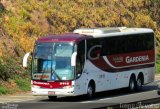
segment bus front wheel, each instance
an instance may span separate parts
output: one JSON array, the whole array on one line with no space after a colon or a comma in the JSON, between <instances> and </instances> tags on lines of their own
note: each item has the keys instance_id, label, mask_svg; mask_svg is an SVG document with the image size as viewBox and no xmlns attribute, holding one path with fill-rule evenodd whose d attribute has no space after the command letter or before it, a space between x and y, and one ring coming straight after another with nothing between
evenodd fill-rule
<instances>
[{"instance_id":1,"label":"bus front wheel","mask_svg":"<svg viewBox=\"0 0 160 109\"><path fill-rule=\"evenodd\" d=\"M95 92L95 88L93 83L92 82L88 85L87 92L87 99L89 99L93 98Z\"/></svg>"}]
</instances>

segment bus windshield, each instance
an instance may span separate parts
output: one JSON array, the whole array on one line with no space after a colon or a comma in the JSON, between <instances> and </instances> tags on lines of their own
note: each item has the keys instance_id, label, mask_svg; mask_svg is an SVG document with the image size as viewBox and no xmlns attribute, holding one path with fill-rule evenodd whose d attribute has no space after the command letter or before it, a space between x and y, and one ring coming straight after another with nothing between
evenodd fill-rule
<instances>
[{"instance_id":1,"label":"bus windshield","mask_svg":"<svg viewBox=\"0 0 160 109\"><path fill-rule=\"evenodd\" d=\"M73 43L38 43L35 47L32 64L32 79L39 80L49 80L53 81L70 80L74 79L74 72L72 71L71 62L71 58L74 48Z\"/></svg>"}]
</instances>

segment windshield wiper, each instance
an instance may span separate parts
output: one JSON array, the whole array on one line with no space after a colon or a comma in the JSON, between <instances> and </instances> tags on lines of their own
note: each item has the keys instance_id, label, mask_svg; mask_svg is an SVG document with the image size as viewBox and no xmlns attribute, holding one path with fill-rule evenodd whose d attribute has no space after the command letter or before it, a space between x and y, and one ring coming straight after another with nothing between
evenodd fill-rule
<instances>
[{"instance_id":1,"label":"windshield wiper","mask_svg":"<svg viewBox=\"0 0 160 109\"><path fill-rule=\"evenodd\" d=\"M55 70L52 69L52 73L51 77L54 73L58 79L58 80L62 80L61 79L55 71Z\"/></svg>"}]
</instances>

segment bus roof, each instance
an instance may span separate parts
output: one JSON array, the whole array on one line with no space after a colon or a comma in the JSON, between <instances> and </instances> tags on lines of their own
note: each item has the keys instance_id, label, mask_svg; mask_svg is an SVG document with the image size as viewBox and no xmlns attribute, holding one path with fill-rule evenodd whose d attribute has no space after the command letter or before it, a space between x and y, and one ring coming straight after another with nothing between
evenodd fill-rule
<instances>
[{"instance_id":1,"label":"bus roof","mask_svg":"<svg viewBox=\"0 0 160 109\"><path fill-rule=\"evenodd\" d=\"M103 28L83 28L74 30L74 32L73 33L69 33L60 35L51 35L44 37L39 38L37 41L38 42L79 42L79 41L91 38L108 37L116 36L120 36L124 35L133 34L150 33L153 33L153 30L148 28L134 28L118 27L107 27Z\"/></svg>"},{"instance_id":2,"label":"bus roof","mask_svg":"<svg viewBox=\"0 0 160 109\"><path fill-rule=\"evenodd\" d=\"M85 39L92 38L92 36L88 36L80 34L72 33L66 33L68 34L56 35L51 35L44 37L39 38L37 41L38 42L78 42Z\"/></svg>"},{"instance_id":3,"label":"bus roof","mask_svg":"<svg viewBox=\"0 0 160 109\"><path fill-rule=\"evenodd\" d=\"M149 33L153 33L153 30L148 28L135 28L119 27L106 27L104 28L83 28L74 30L74 33L82 34L86 35L90 35L96 38L97 37L117 36L125 35L130 34L134 34Z\"/></svg>"}]
</instances>

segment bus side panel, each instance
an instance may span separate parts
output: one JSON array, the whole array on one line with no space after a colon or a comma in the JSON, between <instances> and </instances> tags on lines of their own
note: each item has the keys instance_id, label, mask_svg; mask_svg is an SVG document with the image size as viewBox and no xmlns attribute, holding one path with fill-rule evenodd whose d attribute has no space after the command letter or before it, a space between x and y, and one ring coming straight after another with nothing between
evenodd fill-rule
<instances>
[{"instance_id":1,"label":"bus side panel","mask_svg":"<svg viewBox=\"0 0 160 109\"><path fill-rule=\"evenodd\" d=\"M147 68L145 69L144 80L144 84L146 84L154 81L155 77L155 67L150 67L152 68Z\"/></svg>"}]
</instances>

